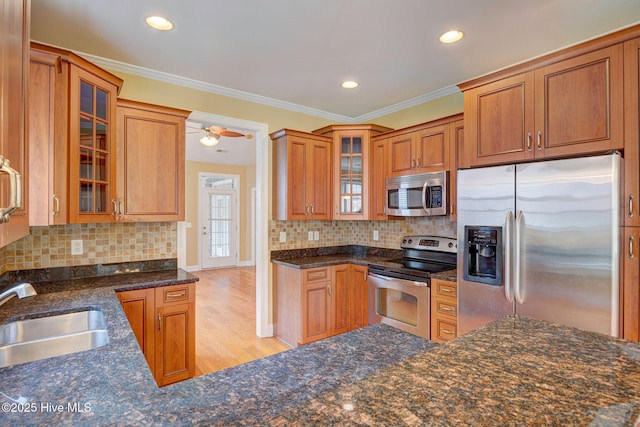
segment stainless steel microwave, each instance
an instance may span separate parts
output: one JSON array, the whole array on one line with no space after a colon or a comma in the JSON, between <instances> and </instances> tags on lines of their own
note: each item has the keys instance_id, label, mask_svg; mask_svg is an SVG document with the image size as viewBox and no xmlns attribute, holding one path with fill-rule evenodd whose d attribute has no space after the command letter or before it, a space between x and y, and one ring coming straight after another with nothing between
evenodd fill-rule
<instances>
[{"instance_id":1,"label":"stainless steel microwave","mask_svg":"<svg viewBox=\"0 0 640 427\"><path fill-rule=\"evenodd\" d=\"M388 178L386 182L386 197L385 214L395 216L427 216L446 215L448 203L448 172L439 172L411 175Z\"/></svg>"}]
</instances>

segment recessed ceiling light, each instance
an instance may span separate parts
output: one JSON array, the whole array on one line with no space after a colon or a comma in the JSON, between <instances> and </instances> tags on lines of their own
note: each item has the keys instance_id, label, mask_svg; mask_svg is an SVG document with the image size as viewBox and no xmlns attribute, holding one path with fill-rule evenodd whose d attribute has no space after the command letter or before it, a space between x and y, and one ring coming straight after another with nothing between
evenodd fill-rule
<instances>
[{"instance_id":1,"label":"recessed ceiling light","mask_svg":"<svg viewBox=\"0 0 640 427\"><path fill-rule=\"evenodd\" d=\"M359 86L359 83L354 81L346 81L342 83L341 86L346 89L351 89L355 88Z\"/></svg>"},{"instance_id":2,"label":"recessed ceiling light","mask_svg":"<svg viewBox=\"0 0 640 427\"><path fill-rule=\"evenodd\" d=\"M464 33L462 31L456 30L451 30L453 31L448 31L441 35L439 39L440 41L441 42L446 44L450 43L454 43L460 40L464 37Z\"/></svg>"},{"instance_id":3,"label":"recessed ceiling light","mask_svg":"<svg viewBox=\"0 0 640 427\"><path fill-rule=\"evenodd\" d=\"M163 17L155 15L157 16L150 16L145 19L145 22L151 27L158 30L163 31L170 31L173 27L173 23L167 19Z\"/></svg>"}]
</instances>

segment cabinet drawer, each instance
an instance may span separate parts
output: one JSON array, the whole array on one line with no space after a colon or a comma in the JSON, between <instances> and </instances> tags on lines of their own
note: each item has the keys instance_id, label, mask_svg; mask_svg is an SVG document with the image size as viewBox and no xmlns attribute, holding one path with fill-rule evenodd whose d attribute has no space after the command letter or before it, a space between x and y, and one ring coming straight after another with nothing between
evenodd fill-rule
<instances>
[{"instance_id":1,"label":"cabinet drawer","mask_svg":"<svg viewBox=\"0 0 640 427\"><path fill-rule=\"evenodd\" d=\"M455 282L441 281L435 281L435 280L431 283L435 284L435 288L434 292L436 296L440 296L457 298L457 285Z\"/></svg>"},{"instance_id":2,"label":"cabinet drawer","mask_svg":"<svg viewBox=\"0 0 640 427\"><path fill-rule=\"evenodd\" d=\"M457 304L451 302L446 300L440 299L435 300L435 311L437 315L444 315L453 317L457 317Z\"/></svg>"},{"instance_id":3,"label":"cabinet drawer","mask_svg":"<svg viewBox=\"0 0 640 427\"><path fill-rule=\"evenodd\" d=\"M432 327L432 336L432 340L441 342L455 339L457 335L457 328L456 324L446 320L440 318L436 318Z\"/></svg>"},{"instance_id":4,"label":"cabinet drawer","mask_svg":"<svg viewBox=\"0 0 640 427\"><path fill-rule=\"evenodd\" d=\"M191 302L195 301L195 284L185 284L183 285L177 285L161 287L156 288L156 293L155 298L157 307L178 303Z\"/></svg>"},{"instance_id":5,"label":"cabinet drawer","mask_svg":"<svg viewBox=\"0 0 640 427\"><path fill-rule=\"evenodd\" d=\"M331 279L330 271L330 267L324 267L320 268L310 269L303 270L303 283L309 283L325 281L330 281Z\"/></svg>"}]
</instances>

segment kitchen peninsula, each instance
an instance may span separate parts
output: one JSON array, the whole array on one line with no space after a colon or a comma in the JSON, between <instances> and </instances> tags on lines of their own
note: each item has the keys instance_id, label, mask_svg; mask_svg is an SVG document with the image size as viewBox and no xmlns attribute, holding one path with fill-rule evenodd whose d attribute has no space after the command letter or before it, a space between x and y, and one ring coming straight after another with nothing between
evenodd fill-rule
<instances>
[{"instance_id":1,"label":"kitchen peninsula","mask_svg":"<svg viewBox=\"0 0 640 427\"><path fill-rule=\"evenodd\" d=\"M158 389L113 290L147 285L152 276L167 283L194 279L178 269L172 273L139 273L95 281L101 286L93 287L83 279L57 292L52 284L42 286L47 290L30 299L10 301L3 306L1 322L12 316L98 305L103 310L111 343L101 348L0 369L1 392L15 399L26 398L28 408L3 399L3 424L114 424L137 425L165 424L252 425L541 425L634 425L640 415L640 350L638 344L533 319L508 317L488 325L443 346L385 325L370 326L239 366ZM69 410L75 408L89 408L85 412ZM61 412L48 409L63 406Z\"/></svg>"}]
</instances>

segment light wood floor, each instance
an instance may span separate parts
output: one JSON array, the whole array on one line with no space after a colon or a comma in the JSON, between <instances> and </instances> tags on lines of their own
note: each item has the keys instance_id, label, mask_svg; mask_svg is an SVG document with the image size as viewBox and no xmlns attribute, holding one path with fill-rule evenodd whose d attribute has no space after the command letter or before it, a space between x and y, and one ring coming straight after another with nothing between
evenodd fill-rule
<instances>
[{"instance_id":1,"label":"light wood floor","mask_svg":"<svg viewBox=\"0 0 640 427\"><path fill-rule=\"evenodd\" d=\"M237 267L231 268L198 271L193 273L201 279L196 285L196 376L202 375L254 360L289 349L289 346L275 338L260 338L256 336L255 299L255 267Z\"/></svg>"}]
</instances>

